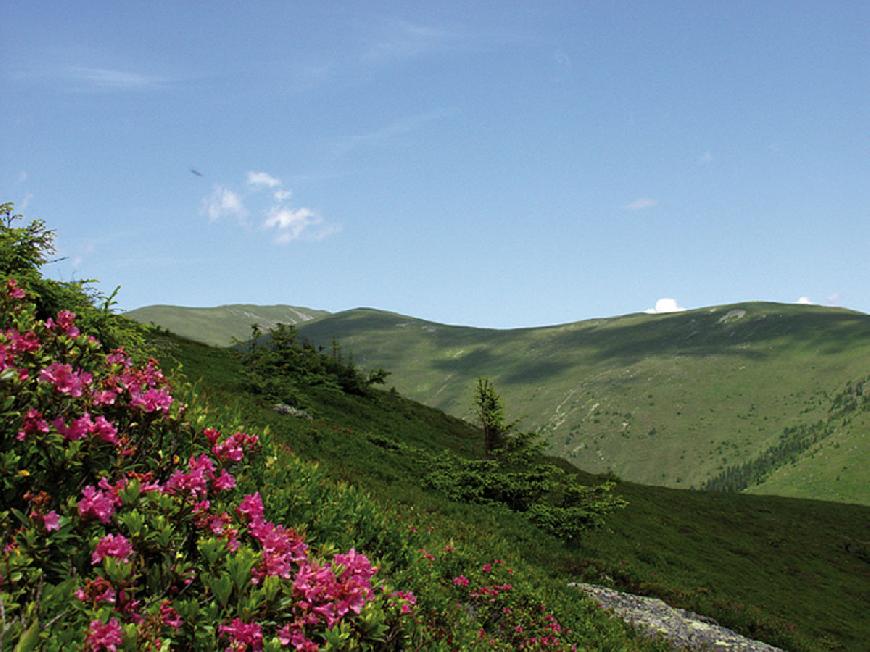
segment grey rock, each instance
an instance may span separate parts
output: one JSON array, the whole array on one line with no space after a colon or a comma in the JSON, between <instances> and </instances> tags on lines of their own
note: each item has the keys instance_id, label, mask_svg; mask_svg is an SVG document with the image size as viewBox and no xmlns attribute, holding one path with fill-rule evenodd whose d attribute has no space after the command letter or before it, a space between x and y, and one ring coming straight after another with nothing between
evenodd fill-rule
<instances>
[{"instance_id":1,"label":"grey rock","mask_svg":"<svg viewBox=\"0 0 870 652\"><path fill-rule=\"evenodd\" d=\"M663 637L677 648L683 650L713 652L784 652L781 648L747 638L731 630L718 625L715 620L689 611L674 608L659 599L626 593L605 587L586 583L570 583L569 585L583 591L603 608L610 610L618 617L641 630Z\"/></svg>"},{"instance_id":2,"label":"grey rock","mask_svg":"<svg viewBox=\"0 0 870 652\"><path fill-rule=\"evenodd\" d=\"M313 420L313 417L304 410L294 407L284 403L276 403L273 407L273 411L280 414L308 420Z\"/></svg>"}]
</instances>

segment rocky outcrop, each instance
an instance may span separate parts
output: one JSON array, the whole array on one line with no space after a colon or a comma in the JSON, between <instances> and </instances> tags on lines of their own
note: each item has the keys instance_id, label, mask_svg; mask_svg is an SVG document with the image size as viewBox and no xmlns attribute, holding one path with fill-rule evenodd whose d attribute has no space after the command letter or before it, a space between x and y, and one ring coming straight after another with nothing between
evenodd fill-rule
<instances>
[{"instance_id":1,"label":"rocky outcrop","mask_svg":"<svg viewBox=\"0 0 870 652\"><path fill-rule=\"evenodd\" d=\"M635 595L596 585L583 583L573 583L569 585L580 589L604 608L610 610L623 620L639 629L664 638L681 650L720 652L784 652L780 648L747 638L719 625L713 619L684 610L675 608L656 598Z\"/></svg>"},{"instance_id":2,"label":"rocky outcrop","mask_svg":"<svg viewBox=\"0 0 870 652\"><path fill-rule=\"evenodd\" d=\"M273 407L273 411L279 414L309 420L313 420L312 416L304 410L294 407L284 403L276 403Z\"/></svg>"}]
</instances>

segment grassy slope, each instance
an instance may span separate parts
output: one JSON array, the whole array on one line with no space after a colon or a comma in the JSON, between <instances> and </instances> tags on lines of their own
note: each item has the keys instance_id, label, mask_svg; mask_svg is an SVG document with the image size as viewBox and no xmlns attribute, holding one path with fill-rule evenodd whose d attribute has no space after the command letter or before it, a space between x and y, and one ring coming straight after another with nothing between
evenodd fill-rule
<instances>
[{"instance_id":1,"label":"grassy slope","mask_svg":"<svg viewBox=\"0 0 870 652\"><path fill-rule=\"evenodd\" d=\"M205 308L162 305L147 306L125 313L125 316L141 323L154 323L175 333L215 346L227 346L235 340L248 340L251 335L251 325L256 323L266 330L279 322L291 324L297 324L320 318L330 313L324 311L286 305L263 306L250 304L232 304Z\"/></svg>"},{"instance_id":2,"label":"grassy slope","mask_svg":"<svg viewBox=\"0 0 870 652\"><path fill-rule=\"evenodd\" d=\"M541 328L504 331L447 326L367 309L339 313L300 328L301 334L321 344L337 337L362 366L382 366L394 372L390 380L404 394L459 416L470 416L470 391L477 375L491 376L515 414L524 415L521 426L542 429L551 441L551 451L592 472L611 470L627 480L677 487L699 486L726 466L754 458L776 441L784 427L818 420L826 414L829 395L870 371L870 316L838 309L753 302L667 315L640 314ZM857 466L816 465L810 455L804 467L813 470L816 482L801 483L802 472L792 480L786 492L794 495L870 503L870 489L860 480ZM850 426L839 434L840 446L859 455L870 455L867 438L861 429ZM775 492L785 485L772 483L764 488Z\"/></svg>"},{"instance_id":3,"label":"grassy slope","mask_svg":"<svg viewBox=\"0 0 870 652\"><path fill-rule=\"evenodd\" d=\"M579 576L598 581L606 575L625 588L657 594L679 605L702 612L747 633L794 650L861 650L870 636L870 623L866 620L870 511L865 507L761 496L711 494L621 483L618 488L632 504L609 522L608 530L589 535L579 550L570 551L530 527L518 516L495 509L450 503L421 489L419 480L426 470L413 458L372 443L366 435L382 435L429 450L448 448L462 455L478 455L480 435L465 422L383 391L367 400L315 389L306 392L310 411L317 417L314 422L281 417L245 394L240 384L238 364L229 352L171 338L163 338L162 349L184 363L189 378L202 378L199 388L212 403L235 406L244 422L269 427L303 455L318 460L333 476L355 482L404 512L425 514L431 525L494 547L508 546L556 586Z\"/></svg>"}]
</instances>

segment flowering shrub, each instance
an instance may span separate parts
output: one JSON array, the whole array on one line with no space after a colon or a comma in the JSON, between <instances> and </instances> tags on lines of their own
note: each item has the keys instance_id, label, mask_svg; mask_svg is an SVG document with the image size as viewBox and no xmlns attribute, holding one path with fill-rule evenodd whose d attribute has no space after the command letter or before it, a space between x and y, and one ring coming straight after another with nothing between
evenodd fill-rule
<instances>
[{"instance_id":1,"label":"flowering shrub","mask_svg":"<svg viewBox=\"0 0 870 652\"><path fill-rule=\"evenodd\" d=\"M416 598L411 592L387 592L369 559L352 548L345 553L310 548L303 534L269 519L260 492L242 490L249 485L249 463L263 445L258 436L241 432L225 435L215 428L195 429L155 360L138 365L122 348L106 352L98 340L80 330L75 313L63 310L43 321L16 280L9 278L0 289L0 489L3 499L0 515L0 594L4 619L0 642L17 641L26 650L41 642L48 650L76 644L92 651L130 649L318 650L322 645L375 647L388 638L400 642L405 620L413 615Z\"/></svg>"}]
</instances>

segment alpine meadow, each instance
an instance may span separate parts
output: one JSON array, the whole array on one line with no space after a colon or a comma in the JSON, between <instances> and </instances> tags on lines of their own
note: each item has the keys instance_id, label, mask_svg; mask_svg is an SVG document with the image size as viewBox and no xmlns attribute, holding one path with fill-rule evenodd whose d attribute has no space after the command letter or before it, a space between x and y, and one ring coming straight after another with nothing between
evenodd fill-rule
<instances>
[{"instance_id":1,"label":"alpine meadow","mask_svg":"<svg viewBox=\"0 0 870 652\"><path fill-rule=\"evenodd\" d=\"M0 652L867 652L870 633L870 198L866 149L870 4L859 0L772 2L461 2L455 1L119 3L102 0L7 0L0 7L0 392Z\"/></svg>"}]
</instances>

